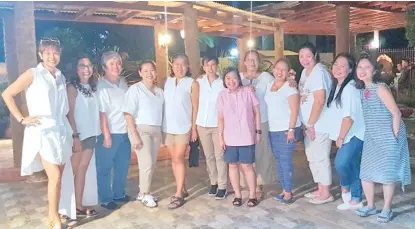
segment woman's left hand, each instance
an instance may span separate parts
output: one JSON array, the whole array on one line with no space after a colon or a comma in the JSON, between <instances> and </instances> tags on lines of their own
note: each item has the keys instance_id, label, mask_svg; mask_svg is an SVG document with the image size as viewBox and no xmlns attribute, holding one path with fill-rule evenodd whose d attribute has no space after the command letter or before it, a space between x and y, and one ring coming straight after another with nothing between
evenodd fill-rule
<instances>
[{"instance_id":1,"label":"woman's left hand","mask_svg":"<svg viewBox=\"0 0 415 229\"><path fill-rule=\"evenodd\" d=\"M191 134L191 142L195 142L198 138L198 134L196 129L192 129Z\"/></svg>"},{"instance_id":2,"label":"woman's left hand","mask_svg":"<svg viewBox=\"0 0 415 229\"><path fill-rule=\"evenodd\" d=\"M288 131L287 134L287 143L293 143L295 140L294 131Z\"/></svg>"}]
</instances>

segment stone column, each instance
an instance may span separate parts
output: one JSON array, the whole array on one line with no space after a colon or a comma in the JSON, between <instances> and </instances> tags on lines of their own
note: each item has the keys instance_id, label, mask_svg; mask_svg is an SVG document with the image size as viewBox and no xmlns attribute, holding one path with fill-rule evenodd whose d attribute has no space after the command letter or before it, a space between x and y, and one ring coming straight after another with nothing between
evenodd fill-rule
<instances>
[{"instance_id":1,"label":"stone column","mask_svg":"<svg viewBox=\"0 0 415 229\"><path fill-rule=\"evenodd\" d=\"M249 35L245 35L241 38L238 38L237 41L238 51L239 55L238 62L238 68L239 72L245 72L246 70L246 68L244 64L244 59L246 51L250 50L249 49L247 44L249 40Z\"/></svg>"},{"instance_id":2,"label":"stone column","mask_svg":"<svg viewBox=\"0 0 415 229\"><path fill-rule=\"evenodd\" d=\"M284 35L283 28L280 26L279 25L276 29L276 32L274 32L274 44L275 60L279 59L284 57Z\"/></svg>"},{"instance_id":3,"label":"stone column","mask_svg":"<svg viewBox=\"0 0 415 229\"><path fill-rule=\"evenodd\" d=\"M165 87L164 86L165 81L169 73L168 51L168 46L161 46L159 43L159 35L166 33L165 28L161 23L157 23L154 27L154 37L155 53L157 77L157 85L161 88Z\"/></svg>"},{"instance_id":4,"label":"stone column","mask_svg":"<svg viewBox=\"0 0 415 229\"><path fill-rule=\"evenodd\" d=\"M197 17L197 11L187 5L184 9L184 32L185 36L184 41L186 55L189 57L191 73L193 78L197 79L200 75L201 62L200 58L199 35L199 31Z\"/></svg>"},{"instance_id":5,"label":"stone column","mask_svg":"<svg viewBox=\"0 0 415 229\"><path fill-rule=\"evenodd\" d=\"M14 2L14 12L9 15L5 15L4 20L5 48L5 56L8 72L8 79L10 85L12 83L17 79L19 75L26 71L27 69L35 67L37 63L37 59L35 29L34 6L33 2ZM21 163L23 136L24 127L13 117L10 117L11 122L13 146L13 155L15 167L20 167ZM24 116L28 115L24 91L15 97L16 104Z\"/></svg>"},{"instance_id":6,"label":"stone column","mask_svg":"<svg viewBox=\"0 0 415 229\"><path fill-rule=\"evenodd\" d=\"M348 52L350 51L349 42L349 33L350 11L350 6L348 5L336 5L336 54L343 52Z\"/></svg>"}]
</instances>

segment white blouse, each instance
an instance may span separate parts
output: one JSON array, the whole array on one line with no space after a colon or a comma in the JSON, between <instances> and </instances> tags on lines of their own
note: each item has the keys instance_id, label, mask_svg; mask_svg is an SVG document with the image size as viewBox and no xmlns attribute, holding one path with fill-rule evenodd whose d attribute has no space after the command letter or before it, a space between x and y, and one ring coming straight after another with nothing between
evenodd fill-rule
<instances>
[{"instance_id":1,"label":"white blouse","mask_svg":"<svg viewBox=\"0 0 415 229\"><path fill-rule=\"evenodd\" d=\"M76 123L76 127L79 134L79 138L81 141L85 139L93 136L97 136L101 134L100 123L99 110L98 99L96 93L92 93L92 96L87 96L83 94L80 90L77 90L77 94L75 104L74 114L74 118ZM88 85L81 85L84 87L89 89L91 87Z\"/></svg>"},{"instance_id":2,"label":"white blouse","mask_svg":"<svg viewBox=\"0 0 415 229\"><path fill-rule=\"evenodd\" d=\"M111 134L122 134L127 133L126 121L121 108L122 108L123 104L125 101L125 94L128 90L128 86L124 78L121 78L119 85L113 84L104 78L101 78L98 82L97 88L97 92L99 101L99 106L100 112L104 112L108 120L108 124L109 128Z\"/></svg>"},{"instance_id":3,"label":"white blouse","mask_svg":"<svg viewBox=\"0 0 415 229\"><path fill-rule=\"evenodd\" d=\"M216 104L219 93L225 89L223 82L219 77L210 84L207 76L205 74L202 78L197 80L199 84L200 88L199 93L199 99L198 112L196 122L197 125L203 127L217 127L217 121L218 121L216 108Z\"/></svg>"},{"instance_id":4,"label":"white blouse","mask_svg":"<svg viewBox=\"0 0 415 229\"><path fill-rule=\"evenodd\" d=\"M179 80L176 86L176 77L168 77L164 89L164 95L165 105L163 123L163 132L171 134L184 134L188 133L191 129L192 123L192 111L191 92L191 88L194 81L191 77L185 77Z\"/></svg>"},{"instance_id":5,"label":"white blouse","mask_svg":"<svg viewBox=\"0 0 415 229\"><path fill-rule=\"evenodd\" d=\"M125 97L125 101L122 108L122 112L128 113L134 117L136 125L140 124L158 126L162 125L163 110L163 106L164 100L163 90L157 87L154 88L155 94L149 90L142 82L138 82L130 87L127 92Z\"/></svg>"}]
</instances>

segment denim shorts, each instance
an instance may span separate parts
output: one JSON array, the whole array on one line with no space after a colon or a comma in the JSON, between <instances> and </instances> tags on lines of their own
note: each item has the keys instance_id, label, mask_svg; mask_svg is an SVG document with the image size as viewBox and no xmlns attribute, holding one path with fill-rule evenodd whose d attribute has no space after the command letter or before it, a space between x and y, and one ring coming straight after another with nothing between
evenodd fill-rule
<instances>
[{"instance_id":1,"label":"denim shorts","mask_svg":"<svg viewBox=\"0 0 415 229\"><path fill-rule=\"evenodd\" d=\"M255 163L255 145L251 145L247 146L226 146L226 149L224 153L224 159L226 163L231 164L241 163L242 164L251 164Z\"/></svg>"}]
</instances>

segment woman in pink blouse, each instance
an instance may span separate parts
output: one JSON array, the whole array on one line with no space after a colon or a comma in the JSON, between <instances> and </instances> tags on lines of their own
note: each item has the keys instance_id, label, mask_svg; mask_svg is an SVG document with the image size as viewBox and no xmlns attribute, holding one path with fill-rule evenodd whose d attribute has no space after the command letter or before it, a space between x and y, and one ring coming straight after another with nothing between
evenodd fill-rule
<instances>
[{"instance_id":1,"label":"woman in pink blouse","mask_svg":"<svg viewBox=\"0 0 415 229\"><path fill-rule=\"evenodd\" d=\"M224 152L224 156L225 162L229 164L229 175L232 186L235 192L235 199L232 201L234 206L242 206L242 196L240 188L239 165L243 168L248 185L249 191L249 198L247 206L252 208L258 204L255 191L256 187L256 175L253 166L255 162L255 144L260 141L260 137L262 133L261 128L261 120L260 115L259 102L254 92L248 87L243 87L240 75L238 70L231 68L226 71L224 75L224 87L228 88L219 94L217 103L218 119L218 124L221 148Z\"/></svg>"}]
</instances>

